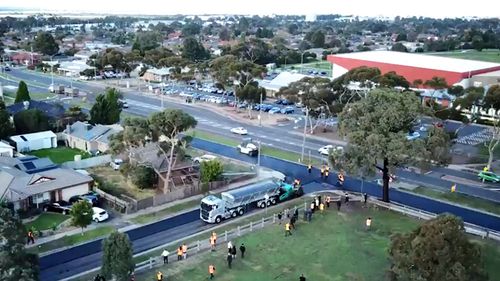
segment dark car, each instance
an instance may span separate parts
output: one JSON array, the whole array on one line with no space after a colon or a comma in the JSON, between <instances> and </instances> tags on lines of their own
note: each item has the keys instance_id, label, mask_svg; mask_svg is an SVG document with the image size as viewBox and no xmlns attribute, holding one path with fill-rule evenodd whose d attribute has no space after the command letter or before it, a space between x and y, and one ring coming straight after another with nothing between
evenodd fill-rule
<instances>
[{"instance_id":1,"label":"dark car","mask_svg":"<svg viewBox=\"0 0 500 281\"><path fill-rule=\"evenodd\" d=\"M5 66L4 69L4 71L11 71L10 67L9 66Z\"/></svg>"},{"instance_id":2,"label":"dark car","mask_svg":"<svg viewBox=\"0 0 500 281\"><path fill-rule=\"evenodd\" d=\"M70 203L69 203L65 201L58 201L53 203L45 205L42 209L46 212L53 212L60 213L66 215L67 215L70 213L71 207Z\"/></svg>"},{"instance_id":3,"label":"dark car","mask_svg":"<svg viewBox=\"0 0 500 281\"><path fill-rule=\"evenodd\" d=\"M69 203L72 204L73 204L80 201L86 201L92 204L92 205L96 205L98 202L97 197L93 196L85 195L75 195L77 196L73 196L69 199Z\"/></svg>"}]
</instances>

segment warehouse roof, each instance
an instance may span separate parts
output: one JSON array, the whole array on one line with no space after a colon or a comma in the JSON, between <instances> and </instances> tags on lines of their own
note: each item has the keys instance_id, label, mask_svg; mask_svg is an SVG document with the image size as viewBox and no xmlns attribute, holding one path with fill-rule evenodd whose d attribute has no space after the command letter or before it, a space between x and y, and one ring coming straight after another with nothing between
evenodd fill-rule
<instances>
[{"instance_id":1,"label":"warehouse roof","mask_svg":"<svg viewBox=\"0 0 500 281\"><path fill-rule=\"evenodd\" d=\"M334 55L329 55L332 57L347 58L388 64L403 65L413 67L432 69L454 72L463 73L480 70L496 68L500 68L500 64L496 63L478 61L452 58L430 55L419 54L389 51L370 51L366 52L359 52Z\"/></svg>"}]
</instances>

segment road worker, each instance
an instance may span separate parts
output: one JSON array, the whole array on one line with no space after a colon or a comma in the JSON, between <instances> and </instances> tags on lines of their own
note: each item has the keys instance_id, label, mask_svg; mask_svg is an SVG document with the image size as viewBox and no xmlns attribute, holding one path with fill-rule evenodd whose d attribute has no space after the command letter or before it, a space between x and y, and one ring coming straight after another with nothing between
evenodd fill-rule
<instances>
[{"instance_id":1,"label":"road worker","mask_svg":"<svg viewBox=\"0 0 500 281\"><path fill-rule=\"evenodd\" d=\"M158 271L156 277L157 275L157 281L162 281L163 280L163 276L162 272Z\"/></svg>"},{"instance_id":2,"label":"road worker","mask_svg":"<svg viewBox=\"0 0 500 281\"><path fill-rule=\"evenodd\" d=\"M325 172L325 166L323 165L320 170L321 179L322 177L323 179L323 176Z\"/></svg>"},{"instance_id":3,"label":"road worker","mask_svg":"<svg viewBox=\"0 0 500 281\"><path fill-rule=\"evenodd\" d=\"M326 207L329 208L330 207L331 197L328 195L326 198Z\"/></svg>"},{"instance_id":4,"label":"road worker","mask_svg":"<svg viewBox=\"0 0 500 281\"><path fill-rule=\"evenodd\" d=\"M214 277L215 272L215 268L214 265L210 264L208 269L210 277L210 279L213 279Z\"/></svg>"},{"instance_id":5,"label":"road worker","mask_svg":"<svg viewBox=\"0 0 500 281\"><path fill-rule=\"evenodd\" d=\"M311 174L312 170L312 165L310 164L308 164L307 169L309 174Z\"/></svg>"},{"instance_id":6,"label":"road worker","mask_svg":"<svg viewBox=\"0 0 500 281\"><path fill-rule=\"evenodd\" d=\"M325 212L324 211L324 207L325 209L324 202L323 204L321 201L320 206L319 208L321 213Z\"/></svg>"},{"instance_id":7,"label":"road worker","mask_svg":"<svg viewBox=\"0 0 500 281\"><path fill-rule=\"evenodd\" d=\"M371 217L368 217L366 220L366 230L369 230L371 227L372 221Z\"/></svg>"},{"instance_id":8,"label":"road worker","mask_svg":"<svg viewBox=\"0 0 500 281\"><path fill-rule=\"evenodd\" d=\"M180 246L177 250L177 259L178 261L182 260L183 253L182 252L182 246Z\"/></svg>"},{"instance_id":9,"label":"road worker","mask_svg":"<svg viewBox=\"0 0 500 281\"><path fill-rule=\"evenodd\" d=\"M209 240L211 248L211 251L215 251L216 247L215 240L214 236L212 235Z\"/></svg>"},{"instance_id":10,"label":"road worker","mask_svg":"<svg viewBox=\"0 0 500 281\"><path fill-rule=\"evenodd\" d=\"M182 246L182 251L183 259L186 259L187 257L187 252L188 248L186 244L184 242Z\"/></svg>"},{"instance_id":11,"label":"road worker","mask_svg":"<svg viewBox=\"0 0 500 281\"><path fill-rule=\"evenodd\" d=\"M286 223L285 226L285 237L291 235L292 235L290 227L290 223Z\"/></svg>"}]
</instances>

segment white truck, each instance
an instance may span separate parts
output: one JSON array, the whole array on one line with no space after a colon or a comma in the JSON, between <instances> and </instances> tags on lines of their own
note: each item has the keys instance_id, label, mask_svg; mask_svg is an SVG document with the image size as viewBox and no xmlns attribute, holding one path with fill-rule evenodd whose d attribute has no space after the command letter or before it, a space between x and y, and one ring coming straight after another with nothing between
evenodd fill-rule
<instances>
[{"instance_id":1,"label":"white truck","mask_svg":"<svg viewBox=\"0 0 500 281\"><path fill-rule=\"evenodd\" d=\"M242 143L237 146L237 149L240 153L249 155L250 156L255 156L259 153L259 149L257 145L254 143L253 142L251 138L246 138L244 139L243 139Z\"/></svg>"},{"instance_id":2,"label":"white truck","mask_svg":"<svg viewBox=\"0 0 500 281\"><path fill-rule=\"evenodd\" d=\"M299 186L293 186L277 179L270 179L261 182L250 184L246 186L225 192L222 192L220 198L214 195L209 195L201 200L200 213L200 218L207 223L219 223L223 220L243 215L251 205L255 205L260 208L264 208L292 198L303 195L303 189Z\"/></svg>"}]
</instances>

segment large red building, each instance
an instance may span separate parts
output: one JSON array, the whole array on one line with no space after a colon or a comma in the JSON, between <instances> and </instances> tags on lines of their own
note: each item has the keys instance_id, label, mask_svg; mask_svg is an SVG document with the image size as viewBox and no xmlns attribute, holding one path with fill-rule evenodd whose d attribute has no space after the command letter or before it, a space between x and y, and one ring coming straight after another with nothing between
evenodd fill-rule
<instances>
[{"instance_id":1,"label":"large red building","mask_svg":"<svg viewBox=\"0 0 500 281\"><path fill-rule=\"evenodd\" d=\"M327 60L333 64L332 68L333 78L335 78L354 68L362 66L372 67L376 67L380 69L382 73L394 71L398 74L403 76L411 83L418 79L424 81L429 80L436 76L445 78L448 84L451 85L459 83L465 87L472 86L471 79L475 76L500 70L500 64L487 62L459 59L428 55L388 51L370 51L333 55L328 55Z\"/></svg>"}]
</instances>

